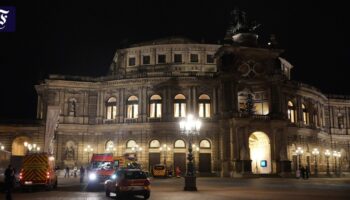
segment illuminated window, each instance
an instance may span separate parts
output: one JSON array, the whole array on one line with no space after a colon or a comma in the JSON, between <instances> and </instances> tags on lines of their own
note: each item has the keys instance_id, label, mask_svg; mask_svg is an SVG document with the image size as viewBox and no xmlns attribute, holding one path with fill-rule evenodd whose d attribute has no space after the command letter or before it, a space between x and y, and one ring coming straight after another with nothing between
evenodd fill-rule
<instances>
[{"instance_id":1,"label":"illuminated window","mask_svg":"<svg viewBox=\"0 0 350 200\"><path fill-rule=\"evenodd\" d=\"M211 54L207 54L207 63L210 64L214 63L214 56Z\"/></svg>"},{"instance_id":2,"label":"illuminated window","mask_svg":"<svg viewBox=\"0 0 350 200\"><path fill-rule=\"evenodd\" d=\"M128 62L128 66L135 66L136 64L136 58L134 57L129 57Z\"/></svg>"},{"instance_id":3,"label":"illuminated window","mask_svg":"<svg viewBox=\"0 0 350 200\"><path fill-rule=\"evenodd\" d=\"M182 140L176 140L174 144L174 148L185 148L186 146L185 147L185 142Z\"/></svg>"},{"instance_id":4,"label":"illuminated window","mask_svg":"<svg viewBox=\"0 0 350 200\"><path fill-rule=\"evenodd\" d=\"M296 121L296 110L293 103L290 101L288 101L288 119L289 119L291 123L295 123Z\"/></svg>"},{"instance_id":5,"label":"illuminated window","mask_svg":"<svg viewBox=\"0 0 350 200\"><path fill-rule=\"evenodd\" d=\"M210 104L211 106L210 101L210 97L208 95L204 94L200 95L199 98L198 102L199 108L199 117L204 118L210 118L211 114L210 109L211 109Z\"/></svg>"},{"instance_id":6,"label":"illuminated window","mask_svg":"<svg viewBox=\"0 0 350 200\"><path fill-rule=\"evenodd\" d=\"M207 140L202 140L199 145L201 149L202 148L211 148L211 145L209 141Z\"/></svg>"},{"instance_id":7,"label":"illuminated window","mask_svg":"<svg viewBox=\"0 0 350 200\"><path fill-rule=\"evenodd\" d=\"M68 107L68 114L71 116L76 116L76 104L77 102L75 98L71 98L70 100L69 98Z\"/></svg>"},{"instance_id":8,"label":"illuminated window","mask_svg":"<svg viewBox=\"0 0 350 200\"><path fill-rule=\"evenodd\" d=\"M174 54L174 62L177 63L182 63L182 54Z\"/></svg>"},{"instance_id":9,"label":"illuminated window","mask_svg":"<svg viewBox=\"0 0 350 200\"><path fill-rule=\"evenodd\" d=\"M145 65L149 65L150 63L150 56L148 55L144 55L143 58L143 64Z\"/></svg>"},{"instance_id":10,"label":"illuminated window","mask_svg":"<svg viewBox=\"0 0 350 200\"><path fill-rule=\"evenodd\" d=\"M342 129L343 127L344 129L344 117L340 112L338 115L338 128Z\"/></svg>"},{"instance_id":11,"label":"illuminated window","mask_svg":"<svg viewBox=\"0 0 350 200\"><path fill-rule=\"evenodd\" d=\"M166 55L162 54L159 54L158 57L158 64L162 64L166 63Z\"/></svg>"},{"instance_id":12,"label":"illuminated window","mask_svg":"<svg viewBox=\"0 0 350 200\"><path fill-rule=\"evenodd\" d=\"M198 55L199 54L190 54L190 62L193 63L198 63L199 62Z\"/></svg>"},{"instance_id":13,"label":"illuminated window","mask_svg":"<svg viewBox=\"0 0 350 200\"><path fill-rule=\"evenodd\" d=\"M186 115L186 99L184 95L180 94L179 94L175 96L174 101L174 117L185 117Z\"/></svg>"},{"instance_id":14,"label":"illuminated window","mask_svg":"<svg viewBox=\"0 0 350 200\"><path fill-rule=\"evenodd\" d=\"M305 125L309 125L309 113L305 105L303 104L302 103L302 108L303 118L303 122Z\"/></svg>"},{"instance_id":15,"label":"illuminated window","mask_svg":"<svg viewBox=\"0 0 350 200\"><path fill-rule=\"evenodd\" d=\"M152 97L151 95L150 102L150 117L153 118L161 118L162 112L162 98L158 95L153 95Z\"/></svg>"},{"instance_id":16,"label":"illuminated window","mask_svg":"<svg viewBox=\"0 0 350 200\"><path fill-rule=\"evenodd\" d=\"M107 119L116 119L116 98L114 97L110 97L112 98L109 98L106 104L107 112Z\"/></svg>"},{"instance_id":17,"label":"illuminated window","mask_svg":"<svg viewBox=\"0 0 350 200\"><path fill-rule=\"evenodd\" d=\"M135 96L131 96L128 98L127 107L127 118L138 118L138 98Z\"/></svg>"},{"instance_id":18,"label":"illuminated window","mask_svg":"<svg viewBox=\"0 0 350 200\"><path fill-rule=\"evenodd\" d=\"M267 96L266 92L261 92L257 93L254 93L254 108L255 114L260 115L268 115L269 113L269 105Z\"/></svg>"},{"instance_id":19,"label":"illuminated window","mask_svg":"<svg viewBox=\"0 0 350 200\"><path fill-rule=\"evenodd\" d=\"M159 140L152 140L149 145L150 148L159 148L160 147L160 143Z\"/></svg>"},{"instance_id":20,"label":"illuminated window","mask_svg":"<svg viewBox=\"0 0 350 200\"><path fill-rule=\"evenodd\" d=\"M127 140L126 148L132 148L136 146L136 142L133 140L129 140L128 142Z\"/></svg>"}]
</instances>

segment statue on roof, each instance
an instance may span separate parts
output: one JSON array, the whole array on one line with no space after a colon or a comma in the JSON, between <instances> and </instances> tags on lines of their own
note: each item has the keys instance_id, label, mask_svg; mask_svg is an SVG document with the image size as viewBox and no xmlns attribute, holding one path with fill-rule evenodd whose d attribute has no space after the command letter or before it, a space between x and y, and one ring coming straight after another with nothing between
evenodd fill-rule
<instances>
[{"instance_id":1,"label":"statue on roof","mask_svg":"<svg viewBox=\"0 0 350 200\"><path fill-rule=\"evenodd\" d=\"M246 15L246 12L239 9L240 8L235 8L230 14L230 24L227 30L226 36L231 36L238 33L250 33L255 31L260 25L255 22L249 22L249 21Z\"/></svg>"}]
</instances>

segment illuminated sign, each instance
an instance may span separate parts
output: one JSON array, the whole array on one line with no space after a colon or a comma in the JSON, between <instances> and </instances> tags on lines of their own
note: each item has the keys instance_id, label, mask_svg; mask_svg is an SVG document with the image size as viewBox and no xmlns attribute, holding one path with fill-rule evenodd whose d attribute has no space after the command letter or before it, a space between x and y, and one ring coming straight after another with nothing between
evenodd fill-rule
<instances>
[{"instance_id":1,"label":"illuminated sign","mask_svg":"<svg viewBox=\"0 0 350 200\"><path fill-rule=\"evenodd\" d=\"M267 167L267 161L265 160L261 160L260 162L260 166L263 167Z\"/></svg>"}]
</instances>

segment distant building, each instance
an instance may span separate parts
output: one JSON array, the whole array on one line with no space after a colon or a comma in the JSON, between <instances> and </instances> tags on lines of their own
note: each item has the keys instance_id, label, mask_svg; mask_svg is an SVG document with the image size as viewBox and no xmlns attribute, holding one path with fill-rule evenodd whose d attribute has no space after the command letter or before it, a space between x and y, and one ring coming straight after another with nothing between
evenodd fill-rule
<instances>
[{"instance_id":1,"label":"distant building","mask_svg":"<svg viewBox=\"0 0 350 200\"><path fill-rule=\"evenodd\" d=\"M116 155L133 154L146 169L155 164L166 162L167 166L179 167L185 172L188 138L180 133L179 121L190 113L201 119L203 124L199 135L193 137L195 146L194 151L196 169L202 175L216 174L223 177L251 174L274 174L287 175L295 172L299 165L310 166L313 174L316 162L319 175L327 172L326 150L330 150L329 165L329 173L350 172L350 134L350 97L325 95L316 88L291 80L290 74L293 67L289 62L280 57L282 50L269 46L263 47L258 45L256 34L249 32L229 32L225 44L205 44L179 37L171 37L133 45L126 48L117 50L108 75L96 78L74 76L52 75L40 84L35 86L38 96L37 116L39 122L31 125L9 124L0 125L1 142L15 155L23 155L27 149L22 145L24 141L31 142L44 147L45 135L48 126L47 115L50 105L60 108L59 124L55 131L53 150L58 166L87 164L89 154L85 151L88 146L92 148L94 153L112 152ZM312 152L316 147L319 152L316 161ZM171 148L167 151L159 150L164 144ZM136 145L142 147L142 151L137 151ZM333 156L333 151L341 152Z\"/></svg>"}]
</instances>

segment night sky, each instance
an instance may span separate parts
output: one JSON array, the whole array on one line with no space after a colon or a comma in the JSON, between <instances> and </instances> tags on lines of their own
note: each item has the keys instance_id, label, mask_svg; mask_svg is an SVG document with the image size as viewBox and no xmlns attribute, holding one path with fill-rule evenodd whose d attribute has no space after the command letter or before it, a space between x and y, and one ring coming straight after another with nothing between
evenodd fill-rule
<instances>
[{"instance_id":1,"label":"night sky","mask_svg":"<svg viewBox=\"0 0 350 200\"><path fill-rule=\"evenodd\" d=\"M21 0L23 1L0 0L0 6L15 6L17 11L16 33L0 33L0 83L1 87L0 118L13 119L34 119L36 108L36 93L33 86L51 74L64 74L90 76L102 76L107 73L116 49L122 47L126 44L170 36L184 36L199 41L204 40L209 43L216 43L224 38L225 33L229 20L229 12L237 6L242 10L246 11L248 17L262 24L259 30L261 42L271 34L275 34L279 43L279 47L286 51L281 55L294 65L291 78L312 85L320 89L325 93L350 94L348 83L349 76L345 72L350 66L350 37L349 25L350 13L345 3L331 1L327 3L303 1L231 1L222 1L218 0L206 2L202 1L172 1L168 0L156 1L118 1L114 0L84 1Z\"/></svg>"}]
</instances>

